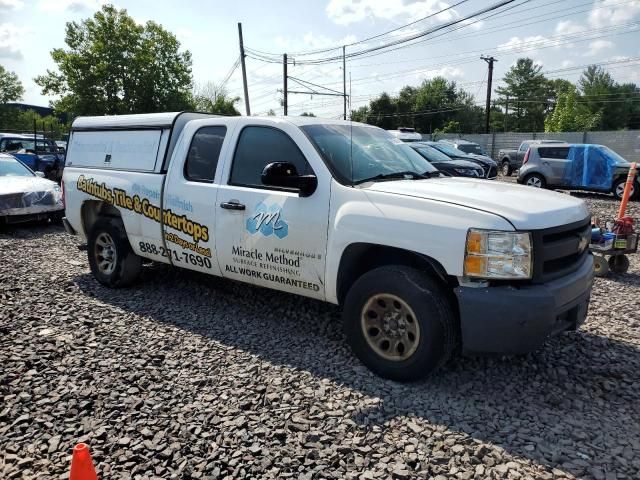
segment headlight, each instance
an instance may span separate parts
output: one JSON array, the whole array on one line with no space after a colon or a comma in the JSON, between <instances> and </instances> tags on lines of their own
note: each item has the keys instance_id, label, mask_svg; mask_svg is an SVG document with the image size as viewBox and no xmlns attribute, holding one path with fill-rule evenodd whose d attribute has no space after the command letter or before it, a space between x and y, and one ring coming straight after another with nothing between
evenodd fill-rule
<instances>
[{"instance_id":1,"label":"headlight","mask_svg":"<svg viewBox=\"0 0 640 480\"><path fill-rule=\"evenodd\" d=\"M467 234L466 251L464 265L464 276L491 279L530 279L532 275L532 266L533 260L531 235L527 233L510 232L470 229Z\"/></svg>"},{"instance_id":2,"label":"headlight","mask_svg":"<svg viewBox=\"0 0 640 480\"><path fill-rule=\"evenodd\" d=\"M473 177L477 176L477 175L476 171L472 169L460 168L454 168L453 170L459 174L463 176L469 176Z\"/></svg>"}]
</instances>

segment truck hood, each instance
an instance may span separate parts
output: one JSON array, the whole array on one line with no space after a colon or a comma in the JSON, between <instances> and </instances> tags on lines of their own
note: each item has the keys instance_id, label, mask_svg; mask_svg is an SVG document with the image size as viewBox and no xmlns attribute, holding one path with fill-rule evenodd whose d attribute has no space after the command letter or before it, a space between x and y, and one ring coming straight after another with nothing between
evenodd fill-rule
<instances>
[{"instance_id":1,"label":"truck hood","mask_svg":"<svg viewBox=\"0 0 640 480\"><path fill-rule=\"evenodd\" d=\"M518 185L457 177L437 178L423 180L404 180L367 183L362 186L365 190L451 203L492 213L507 219L517 230L533 230L554 227L584 220L590 214L584 202L569 195Z\"/></svg>"},{"instance_id":2,"label":"truck hood","mask_svg":"<svg viewBox=\"0 0 640 480\"><path fill-rule=\"evenodd\" d=\"M0 195L32 192L51 191L59 189L58 185L53 181L34 176L0 176Z\"/></svg>"}]
</instances>

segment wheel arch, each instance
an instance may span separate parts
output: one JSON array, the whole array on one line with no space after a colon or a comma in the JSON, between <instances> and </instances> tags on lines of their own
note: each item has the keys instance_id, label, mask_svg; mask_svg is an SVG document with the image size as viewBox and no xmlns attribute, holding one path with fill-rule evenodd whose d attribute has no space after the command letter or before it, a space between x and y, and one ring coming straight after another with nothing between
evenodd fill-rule
<instances>
[{"instance_id":1,"label":"wheel arch","mask_svg":"<svg viewBox=\"0 0 640 480\"><path fill-rule=\"evenodd\" d=\"M442 285L446 286L448 291L452 293L452 287L457 286L457 279L447 274L443 266L436 260L426 255L400 248L377 244L367 243L352 243L345 248L341 256L338 269L336 285L336 295L339 304L343 304L345 298L352 284L364 274L376 268L389 265L403 265L416 268L426 272Z\"/></svg>"},{"instance_id":2,"label":"wheel arch","mask_svg":"<svg viewBox=\"0 0 640 480\"><path fill-rule=\"evenodd\" d=\"M106 202L98 200L85 200L81 207L81 216L82 226L85 236L88 237L89 233L98 219L102 217L111 217L122 218L119 210L112 205Z\"/></svg>"}]
</instances>

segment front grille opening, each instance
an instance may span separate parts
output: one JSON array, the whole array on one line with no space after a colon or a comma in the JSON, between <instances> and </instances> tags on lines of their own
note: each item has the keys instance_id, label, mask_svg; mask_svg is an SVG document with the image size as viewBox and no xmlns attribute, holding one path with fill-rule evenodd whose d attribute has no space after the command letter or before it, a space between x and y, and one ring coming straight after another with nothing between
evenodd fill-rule
<instances>
[{"instance_id":1,"label":"front grille opening","mask_svg":"<svg viewBox=\"0 0 640 480\"><path fill-rule=\"evenodd\" d=\"M585 253L576 253L569 256L563 257L545 262L543 266L543 274L550 274L554 273L570 268L576 264L582 257Z\"/></svg>"}]
</instances>

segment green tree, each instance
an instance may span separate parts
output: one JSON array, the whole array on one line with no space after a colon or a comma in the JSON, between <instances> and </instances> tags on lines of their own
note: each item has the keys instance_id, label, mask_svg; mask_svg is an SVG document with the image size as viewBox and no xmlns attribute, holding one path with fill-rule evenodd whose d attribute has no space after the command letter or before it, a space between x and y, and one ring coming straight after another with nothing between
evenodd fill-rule
<instances>
[{"instance_id":1,"label":"green tree","mask_svg":"<svg viewBox=\"0 0 640 480\"><path fill-rule=\"evenodd\" d=\"M92 17L79 22L67 22L65 41L68 49L56 48L50 53L58 68L57 72L50 71L34 80L42 88L43 94L60 96L53 104L55 110L68 112L72 115L91 115L137 113L179 110L192 107L191 90L191 54L187 51L181 52L179 43L175 36L156 23L150 21L140 26L128 15L126 10L118 10L112 5L106 5Z\"/></svg>"},{"instance_id":2,"label":"green tree","mask_svg":"<svg viewBox=\"0 0 640 480\"><path fill-rule=\"evenodd\" d=\"M0 64L0 105L8 102L20 100L24 94L24 88L17 75L13 72L7 70Z\"/></svg>"},{"instance_id":3,"label":"green tree","mask_svg":"<svg viewBox=\"0 0 640 480\"><path fill-rule=\"evenodd\" d=\"M311 112L304 112L299 116L306 117L316 117L316 115Z\"/></svg>"},{"instance_id":4,"label":"green tree","mask_svg":"<svg viewBox=\"0 0 640 480\"><path fill-rule=\"evenodd\" d=\"M590 65L583 73L578 83L582 94L583 102L593 114L600 113L600 121L597 128L604 130L614 130L637 125L637 115L640 111L636 102L639 91L635 84L618 84L606 70L599 66Z\"/></svg>"},{"instance_id":5,"label":"green tree","mask_svg":"<svg viewBox=\"0 0 640 480\"><path fill-rule=\"evenodd\" d=\"M466 132L478 132L482 127L482 109L474 105L473 97L467 92L458 88L455 82L446 79L442 77L424 80L418 87L406 86L402 88L397 96L392 96L386 93L382 94L367 105L351 112L351 119L372 124L385 129L396 129L400 127L413 127L424 133L430 133L437 129L442 129L450 120L458 123L460 129Z\"/></svg>"},{"instance_id":6,"label":"green tree","mask_svg":"<svg viewBox=\"0 0 640 480\"><path fill-rule=\"evenodd\" d=\"M506 106L508 97L509 109L513 114L509 116L509 129L516 131L539 131L543 129L546 114L552 110L553 92L552 86L541 72L542 67L535 64L531 58L520 58L503 77L504 86L495 89L499 97L498 104Z\"/></svg>"},{"instance_id":7,"label":"green tree","mask_svg":"<svg viewBox=\"0 0 640 480\"><path fill-rule=\"evenodd\" d=\"M433 132L432 137L434 141L437 140L443 136L443 134L450 133L460 133L460 123L456 121L450 120L441 128L438 128Z\"/></svg>"},{"instance_id":8,"label":"green tree","mask_svg":"<svg viewBox=\"0 0 640 480\"><path fill-rule=\"evenodd\" d=\"M553 112L548 115L545 121L545 132L585 131L592 130L600 123L601 112L592 113L586 105L580 102L578 94L575 87L563 91L559 95Z\"/></svg>"},{"instance_id":9,"label":"green tree","mask_svg":"<svg viewBox=\"0 0 640 480\"><path fill-rule=\"evenodd\" d=\"M209 82L194 88L193 95L194 108L198 111L231 116L237 116L241 115L235 106L240 101L240 97L229 97L228 93L225 88L219 86L212 82Z\"/></svg>"}]
</instances>

